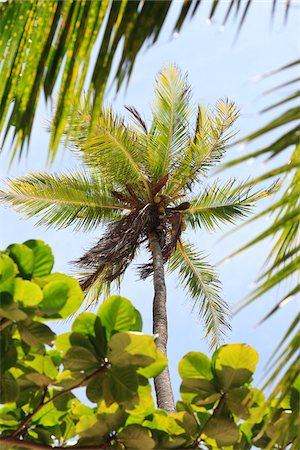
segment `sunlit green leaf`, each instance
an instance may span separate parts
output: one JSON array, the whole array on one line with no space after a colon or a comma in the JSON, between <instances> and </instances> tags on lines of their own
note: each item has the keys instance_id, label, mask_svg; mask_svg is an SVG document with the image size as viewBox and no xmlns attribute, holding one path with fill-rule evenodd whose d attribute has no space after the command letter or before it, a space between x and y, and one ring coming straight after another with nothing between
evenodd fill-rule
<instances>
[{"instance_id":1,"label":"sunlit green leaf","mask_svg":"<svg viewBox=\"0 0 300 450\"><path fill-rule=\"evenodd\" d=\"M251 378L255 370L258 359L258 353L251 347L244 344L229 344L221 347L213 354L213 368L215 372L217 380L224 391L228 391L230 389L241 386L248 382Z\"/></svg>"},{"instance_id":2,"label":"sunlit green leaf","mask_svg":"<svg viewBox=\"0 0 300 450\"><path fill-rule=\"evenodd\" d=\"M106 328L106 333L108 339L114 331L141 331L142 327L142 320L140 314L134 307L129 300L125 298L118 295L116 295L108 298L103 302L99 309L97 314L98 314L101 320L102 325Z\"/></svg>"}]
</instances>

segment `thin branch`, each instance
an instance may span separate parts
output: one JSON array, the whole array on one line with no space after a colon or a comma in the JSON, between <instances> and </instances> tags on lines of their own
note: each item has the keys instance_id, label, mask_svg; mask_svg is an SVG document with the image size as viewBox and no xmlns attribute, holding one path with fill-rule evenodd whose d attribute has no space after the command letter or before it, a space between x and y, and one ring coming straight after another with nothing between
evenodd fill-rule
<instances>
[{"instance_id":1,"label":"thin branch","mask_svg":"<svg viewBox=\"0 0 300 450\"><path fill-rule=\"evenodd\" d=\"M60 391L51 398L44 402L39 405L36 410L29 414L14 432L11 436L12 438L16 438L20 435L30 422L35 415L45 406L75 389L82 386L93 378L100 373L108 369L110 363L105 362L101 367L91 374L82 379L78 383L71 387L64 390Z\"/></svg>"}]
</instances>

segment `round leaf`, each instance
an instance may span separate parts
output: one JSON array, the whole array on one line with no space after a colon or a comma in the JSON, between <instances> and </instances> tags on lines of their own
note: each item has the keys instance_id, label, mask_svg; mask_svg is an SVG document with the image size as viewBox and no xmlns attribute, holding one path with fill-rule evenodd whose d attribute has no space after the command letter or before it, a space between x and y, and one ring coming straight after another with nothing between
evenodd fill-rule
<instances>
[{"instance_id":1,"label":"round leaf","mask_svg":"<svg viewBox=\"0 0 300 450\"><path fill-rule=\"evenodd\" d=\"M38 285L30 281L21 279L17 277L14 282L14 291L13 296L15 301L19 301L23 303L24 306L29 307L34 306L40 303L43 298L43 293Z\"/></svg>"},{"instance_id":2,"label":"round leaf","mask_svg":"<svg viewBox=\"0 0 300 450\"><path fill-rule=\"evenodd\" d=\"M219 348L215 353L213 357L213 366L218 381L223 390L227 391L232 388L239 387L250 381L251 377L255 370L258 360L258 354L252 347L245 344L232 344L228 345L225 345Z\"/></svg>"},{"instance_id":3,"label":"round leaf","mask_svg":"<svg viewBox=\"0 0 300 450\"><path fill-rule=\"evenodd\" d=\"M103 379L100 375L91 380L88 384L86 390L86 395L89 400L94 403L98 403L103 397L103 391L102 387Z\"/></svg>"},{"instance_id":4,"label":"round leaf","mask_svg":"<svg viewBox=\"0 0 300 450\"><path fill-rule=\"evenodd\" d=\"M119 435L118 438L125 446L127 448L139 450L141 449L146 450L153 450L156 444L154 440L151 436L151 432L145 428L139 425L132 424L124 428Z\"/></svg>"},{"instance_id":5,"label":"round leaf","mask_svg":"<svg viewBox=\"0 0 300 450\"><path fill-rule=\"evenodd\" d=\"M112 336L108 344L110 351L108 355L109 361L114 365L123 367L130 365L142 367L148 366L156 361L157 349L153 339L151 336L138 333L132 333L129 332L125 333L117 333Z\"/></svg>"},{"instance_id":6,"label":"round leaf","mask_svg":"<svg viewBox=\"0 0 300 450\"><path fill-rule=\"evenodd\" d=\"M108 339L112 335L114 331L142 331L142 321L140 313L136 310L129 300L125 298L118 295L116 295L108 298L103 302L99 309L97 313L101 320L102 325L106 328L106 334Z\"/></svg>"},{"instance_id":7,"label":"round leaf","mask_svg":"<svg viewBox=\"0 0 300 450\"><path fill-rule=\"evenodd\" d=\"M34 264L34 253L30 248L23 244L13 244L6 248L9 253L9 256L14 260L18 267L20 273L22 277L27 278L31 278L33 272Z\"/></svg>"},{"instance_id":8,"label":"round leaf","mask_svg":"<svg viewBox=\"0 0 300 450\"><path fill-rule=\"evenodd\" d=\"M179 363L179 367L178 368L181 378L204 378L209 380L213 378L213 375L211 369L211 361L207 356L202 353L198 352L190 352L183 357Z\"/></svg>"},{"instance_id":9,"label":"round leaf","mask_svg":"<svg viewBox=\"0 0 300 450\"><path fill-rule=\"evenodd\" d=\"M23 244L32 250L34 258L33 269L32 276L37 277L43 277L49 274L53 267L54 261L54 257L52 253L51 248L41 240L28 240Z\"/></svg>"},{"instance_id":10,"label":"round leaf","mask_svg":"<svg viewBox=\"0 0 300 450\"><path fill-rule=\"evenodd\" d=\"M95 369L100 367L100 362L96 358L93 353L86 349L78 346L74 346L69 349L66 354L63 361L65 369L74 371L79 370L88 370Z\"/></svg>"},{"instance_id":11,"label":"round leaf","mask_svg":"<svg viewBox=\"0 0 300 450\"><path fill-rule=\"evenodd\" d=\"M15 277L15 276L18 272L18 270L17 266L12 259L8 256L4 254L0 254L0 291L5 291L2 288L7 281Z\"/></svg>"},{"instance_id":12,"label":"round leaf","mask_svg":"<svg viewBox=\"0 0 300 450\"><path fill-rule=\"evenodd\" d=\"M238 441L239 437L239 430L236 424L231 420L227 418L219 417L214 417L208 421L203 430L204 434L211 438L215 439L219 447L233 445Z\"/></svg>"},{"instance_id":13,"label":"round leaf","mask_svg":"<svg viewBox=\"0 0 300 450\"><path fill-rule=\"evenodd\" d=\"M82 303L83 299L83 293L79 285L78 281L71 277L60 273L54 273L44 278L49 282L44 288L44 299L40 306L41 310L48 316L52 318L66 318L78 310Z\"/></svg>"}]
</instances>

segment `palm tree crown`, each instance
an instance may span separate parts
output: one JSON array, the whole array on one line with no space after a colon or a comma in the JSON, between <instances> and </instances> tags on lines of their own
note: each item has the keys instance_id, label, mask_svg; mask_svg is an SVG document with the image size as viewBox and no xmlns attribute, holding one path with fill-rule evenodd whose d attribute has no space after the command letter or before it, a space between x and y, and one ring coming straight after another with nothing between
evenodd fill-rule
<instances>
[{"instance_id":1,"label":"palm tree crown","mask_svg":"<svg viewBox=\"0 0 300 450\"><path fill-rule=\"evenodd\" d=\"M217 345L228 325L228 305L220 298L220 283L214 270L205 260L204 256L181 236L187 227L194 229L204 228L210 231L225 223L232 223L249 212L253 203L269 193L265 191L251 193L248 183L236 184L233 180L222 184L216 181L212 186L203 188L203 180L209 169L219 161L232 134L230 129L239 114L234 104L226 100L218 102L214 111L198 106L195 123L192 128L188 122L194 112L190 105L190 88L186 79L175 65L167 65L157 77L153 110L153 119L149 128L134 107L127 107L134 124L129 126L109 108L103 108L92 136L88 133L90 120L89 106L86 102L71 120L68 132L68 145L79 155L87 171L65 175L33 174L8 182L8 190L1 192L1 198L29 216L39 215L39 224L53 225L60 228L72 225L77 229L90 230L101 224L107 225L106 231L97 244L75 262L81 269L80 283L92 300L107 291L112 282L118 282L135 255L138 248L145 243L151 251L151 235L157 238L161 251L163 263L168 263L169 271L178 271L179 279L198 308L213 346ZM141 277L145 278L153 273L153 251L152 260L139 267Z\"/></svg>"}]
</instances>

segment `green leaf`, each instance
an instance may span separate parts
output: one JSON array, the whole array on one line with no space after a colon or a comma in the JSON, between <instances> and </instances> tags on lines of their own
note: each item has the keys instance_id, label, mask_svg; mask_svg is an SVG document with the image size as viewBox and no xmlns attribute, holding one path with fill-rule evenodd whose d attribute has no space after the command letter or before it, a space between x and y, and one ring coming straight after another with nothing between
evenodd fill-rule
<instances>
[{"instance_id":1,"label":"green leaf","mask_svg":"<svg viewBox=\"0 0 300 450\"><path fill-rule=\"evenodd\" d=\"M41 303L40 308L45 315L51 316L57 314L63 307L66 303L68 298L69 287L64 283L60 281L52 281L45 286L43 291L44 295L44 299Z\"/></svg>"},{"instance_id":2,"label":"green leaf","mask_svg":"<svg viewBox=\"0 0 300 450\"><path fill-rule=\"evenodd\" d=\"M64 366L66 370L76 371L76 370L80 371L82 370L86 371L95 369L100 368L101 362L96 359L95 355L88 350L84 348L77 346L72 346L67 352L63 359Z\"/></svg>"},{"instance_id":3,"label":"green leaf","mask_svg":"<svg viewBox=\"0 0 300 450\"><path fill-rule=\"evenodd\" d=\"M103 377L100 375L95 377L87 384L86 391L86 395L89 400L94 403L98 403L99 401L103 399Z\"/></svg>"},{"instance_id":4,"label":"green leaf","mask_svg":"<svg viewBox=\"0 0 300 450\"><path fill-rule=\"evenodd\" d=\"M55 348L59 351L61 355L64 355L71 346L70 340L69 340L71 333L69 332L61 334L55 336Z\"/></svg>"},{"instance_id":5,"label":"green leaf","mask_svg":"<svg viewBox=\"0 0 300 450\"><path fill-rule=\"evenodd\" d=\"M133 407L131 406L126 410L129 414L129 415L126 421L126 425L133 424L142 424L144 421L146 416L148 416L153 413L155 408L151 385L149 383L147 384L138 386L138 401Z\"/></svg>"},{"instance_id":6,"label":"green leaf","mask_svg":"<svg viewBox=\"0 0 300 450\"><path fill-rule=\"evenodd\" d=\"M209 405L214 403L220 398L221 394L217 390L212 380L201 378L184 378L181 384L180 389L181 396L184 401L189 404L191 403L200 406L205 405Z\"/></svg>"},{"instance_id":7,"label":"green leaf","mask_svg":"<svg viewBox=\"0 0 300 450\"><path fill-rule=\"evenodd\" d=\"M43 277L51 273L54 263L54 257L51 249L49 245L45 244L42 240L28 240L23 243L33 251L34 261L32 277Z\"/></svg>"},{"instance_id":8,"label":"green leaf","mask_svg":"<svg viewBox=\"0 0 300 450\"><path fill-rule=\"evenodd\" d=\"M108 404L115 402L123 404L137 399L138 382L138 378L135 367L130 366L125 367L112 367L109 372L109 376L104 379L103 388L103 395L106 402Z\"/></svg>"},{"instance_id":9,"label":"green leaf","mask_svg":"<svg viewBox=\"0 0 300 450\"><path fill-rule=\"evenodd\" d=\"M211 361L207 356L202 353L198 352L190 352L184 356L179 363L179 368L178 368L181 378L202 378L210 380L214 377L211 370Z\"/></svg>"},{"instance_id":10,"label":"green leaf","mask_svg":"<svg viewBox=\"0 0 300 450\"><path fill-rule=\"evenodd\" d=\"M141 333L128 332L126 333L117 333L112 336L108 344L110 351L108 355L108 359L113 365L123 367L129 366L144 367L149 365L156 361L157 349L152 337Z\"/></svg>"},{"instance_id":11,"label":"green leaf","mask_svg":"<svg viewBox=\"0 0 300 450\"><path fill-rule=\"evenodd\" d=\"M167 357L161 352L157 349L156 355L155 362L152 363L146 366L147 367L138 368L137 372L141 375L147 378L150 378L155 377L159 374L167 367L168 363Z\"/></svg>"},{"instance_id":12,"label":"green leaf","mask_svg":"<svg viewBox=\"0 0 300 450\"><path fill-rule=\"evenodd\" d=\"M14 366L17 360L17 350L15 346L15 342L11 340L10 336L6 337L3 332L0 336L0 354L1 358L0 367L0 373L3 373L13 366Z\"/></svg>"},{"instance_id":13,"label":"green leaf","mask_svg":"<svg viewBox=\"0 0 300 450\"><path fill-rule=\"evenodd\" d=\"M251 392L248 388L244 387L245 388L239 388L231 389L228 393L226 397L226 401L225 403L228 409L237 417L245 420L249 418L250 415L249 410L249 406L251 406L251 402L252 398Z\"/></svg>"},{"instance_id":14,"label":"green leaf","mask_svg":"<svg viewBox=\"0 0 300 450\"><path fill-rule=\"evenodd\" d=\"M114 295L106 299L102 304L99 309L97 313L101 320L102 325L106 328L106 333L108 340L114 331L142 331L142 321L140 313L136 310L129 300L125 298L118 295Z\"/></svg>"},{"instance_id":15,"label":"green leaf","mask_svg":"<svg viewBox=\"0 0 300 450\"><path fill-rule=\"evenodd\" d=\"M38 322L33 321L29 323L25 322L19 322L18 327L20 334L22 338L28 345L33 346L37 346L41 343L51 345L53 345L55 337L55 333L46 325Z\"/></svg>"},{"instance_id":16,"label":"green leaf","mask_svg":"<svg viewBox=\"0 0 300 450\"><path fill-rule=\"evenodd\" d=\"M51 379L55 379L58 373L58 369L53 363L51 357L46 354L38 354L36 353L31 356L33 357L27 358L24 362L24 366L35 370L37 373L44 374L50 378Z\"/></svg>"},{"instance_id":17,"label":"green leaf","mask_svg":"<svg viewBox=\"0 0 300 450\"><path fill-rule=\"evenodd\" d=\"M14 282L14 290L13 294L14 300L22 302L25 307L30 307L35 306L39 304L43 298L43 293L39 286L33 282L19 278L17 277Z\"/></svg>"},{"instance_id":18,"label":"green leaf","mask_svg":"<svg viewBox=\"0 0 300 450\"><path fill-rule=\"evenodd\" d=\"M80 418L76 426L76 431L80 437L79 444L84 446L97 445L102 442L101 437L110 434L113 430L117 430L124 425L125 417L124 409L120 409L116 402L107 407L102 401L97 410L97 415L91 413L91 411L85 412L83 410L83 414Z\"/></svg>"},{"instance_id":19,"label":"green leaf","mask_svg":"<svg viewBox=\"0 0 300 450\"><path fill-rule=\"evenodd\" d=\"M214 353L212 361L217 380L224 391L227 391L233 388L242 386L246 383L249 382L255 370L258 359L258 354L253 348L245 344L231 344L229 345L225 345L221 347Z\"/></svg>"},{"instance_id":20,"label":"green leaf","mask_svg":"<svg viewBox=\"0 0 300 450\"><path fill-rule=\"evenodd\" d=\"M20 274L23 278L27 279L31 278L33 272L34 264L34 256L33 252L30 248L23 244L13 244L9 246L8 245L7 249L9 256L14 260L18 267Z\"/></svg>"},{"instance_id":21,"label":"green leaf","mask_svg":"<svg viewBox=\"0 0 300 450\"><path fill-rule=\"evenodd\" d=\"M17 304L13 301L12 296L5 292L0 292L0 316L3 317L7 318L13 321L19 321L24 320L27 318L27 314L25 312L18 308Z\"/></svg>"},{"instance_id":22,"label":"green leaf","mask_svg":"<svg viewBox=\"0 0 300 450\"><path fill-rule=\"evenodd\" d=\"M35 372L27 374L26 373L26 378L31 381L37 385L41 387L43 387L47 386L51 384L53 380L49 377L43 374Z\"/></svg>"},{"instance_id":23,"label":"green leaf","mask_svg":"<svg viewBox=\"0 0 300 450\"><path fill-rule=\"evenodd\" d=\"M238 441L239 437L239 430L236 424L231 420L226 418L220 417L214 417L209 420L205 426L204 431L205 435L216 440L219 447L233 445Z\"/></svg>"},{"instance_id":24,"label":"green leaf","mask_svg":"<svg viewBox=\"0 0 300 450\"><path fill-rule=\"evenodd\" d=\"M142 448L144 450L153 450L156 444L155 441L152 437L151 432L145 428L139 425L132 424L124 428L118 436L118 440L122 442L127 448L139 450Z\"/></svg>"},{"instance_id":25,"label":"green leaf","mask_svg":"<svg viewBox=\"0 0 300 450\"><path fill-rule=\"evenodd\" d=\"M44 278L49 282L44 288L44 299L40 306L43 313L51 318L67 318L72 314L78 310L82 303L83 299L83 293L79 286L78 281L66 275L58 273L54 273Z\"/></svg>"},{"instance_id":26,"label":"green leaf","mask_svg":"<svg viewBox=\"0 0 300 450\"><path fill-rule=\"evenodd\" d=\"M81 333L86 336L88 336L90 341L93 345L95 349L99 356L105 357L107 350L107 344L105 328L102 326L100 318L96 315L90 312L84 312L77 317L73 323L72 327L72 331Z\"/></svg>"},{"instance_id":27,"label":"green leaf","mask_svg":"<svg viewBox=\"0 0 300 450\"><path fill-rule=\"evenodd\" d=\"M16 401L19 395L19 387L17 382L13 376L8 372L5 372L5 373L1 375L0 382L0 403L4 404L5 403L10 403Z\"/></svg>"},{"instance_id":28,"label":"green leaf","mask_svg":"<svg viewBox=\"0 0 300 450\"><path fill-rule=\"evenodd\" d=\"M0 290L1 292L5 290L5 286L7 282L8 281L14 278L15 276L18 272L18 267L10 257L4 254L0 254Z\"/></svg>"}]
</instances>

